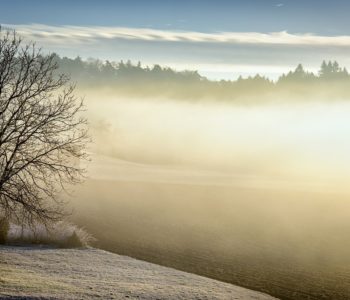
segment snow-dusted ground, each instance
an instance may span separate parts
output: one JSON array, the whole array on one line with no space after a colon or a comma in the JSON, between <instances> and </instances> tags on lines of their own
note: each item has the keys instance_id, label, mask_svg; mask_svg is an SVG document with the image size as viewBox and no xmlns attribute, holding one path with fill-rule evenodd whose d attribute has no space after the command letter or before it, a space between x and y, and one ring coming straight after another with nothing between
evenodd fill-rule
<instances>
[{"instance_id":1,"label":"snow-dusted ground","mask_svg":"<svg viewBox=\"0 0 350 300\"><path fill-rule=\"evenodd\" d=\"M0 299L246 299L275 299L268 295L192 274L187 273L122 256L96 249L58 249L46 248L0 247Z\"/></svg>"}]
</instances>

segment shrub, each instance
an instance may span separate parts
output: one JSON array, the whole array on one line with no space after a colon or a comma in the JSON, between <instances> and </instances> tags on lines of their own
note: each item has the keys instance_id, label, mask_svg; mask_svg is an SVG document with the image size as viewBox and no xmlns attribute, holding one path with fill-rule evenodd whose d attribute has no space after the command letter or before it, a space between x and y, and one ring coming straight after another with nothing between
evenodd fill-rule
<instances>
[{"instance_id":1,"label":"shrub","mask_svg":"<svg viewBox=\"0 0 350 300\"><path fill-rule=\"evenodd\" d=\"M6 243L9 230L9 222L7 218L2 217L1 219L0 217L0 244L4 244Z\"/></svg>"},{"instance_id":2,"label":"shrub","mask_svg":"<svg viewBox=\"0 0 350 300\"><path fill-rule=\"evenodd\" d=\"M39 223L35 224L30 227L25 227L14 224L11 223L8 236L8 242L11 244L39 244L52 245L60 247L66 247L70 248L79 247L83 247L87 246L95 240L92 236L83 229L76 226L76 225L66 222L61 221L54 224L50 226L45 226Z\"/></svg>"}]
</instances>

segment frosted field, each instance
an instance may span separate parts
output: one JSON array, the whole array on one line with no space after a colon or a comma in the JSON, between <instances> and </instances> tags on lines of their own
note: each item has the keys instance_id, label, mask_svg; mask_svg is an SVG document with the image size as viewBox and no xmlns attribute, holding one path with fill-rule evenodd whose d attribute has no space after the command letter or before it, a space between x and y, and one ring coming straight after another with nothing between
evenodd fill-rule
<instances>
[{"instance_id":1,"label":"frosted field","mask_svg":"<svg viewBox=\"0 0 350 300\"><path fill-rule=\"evenodd\" d=\"M32 248L10 247L0 247L0 299L7 299L242 299L246 300L253 299L276 299L267 295L239 287L203 277L148 263L127 257L92 248L83 250L67 249Z\"/></svg>"}]
</instances>

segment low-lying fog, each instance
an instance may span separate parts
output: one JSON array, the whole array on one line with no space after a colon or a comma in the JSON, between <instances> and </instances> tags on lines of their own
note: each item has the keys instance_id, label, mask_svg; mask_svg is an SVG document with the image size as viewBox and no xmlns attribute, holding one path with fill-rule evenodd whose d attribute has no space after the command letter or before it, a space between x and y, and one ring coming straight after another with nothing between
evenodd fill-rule
<instances>
[{"instance_id":1,"label":"low-lying fog","mask_svg":"<svg viewBox=\"0 0 350 300\"><path fill-rule=\"evenodd\" d=\"M86 103L94 142L91 146L92 160L88 169L89 179L79 187L72 202L76 210L76 220L97 236L102 246L111 250L262 290L288 298L289 293L301 291L300 284L304 284L312 295L325 288L348 292L349 282L335 286L333 282L327 282L328 272L336 272L339 265L350 270L350 261L347 254L350 250L350 207L348 181L350 177L350 104L345 101L319 102L304 102L253 105L249 106L216 102L194 102L166 99L127 99L111 94L86 92ZM281 281L278 285L265 283L265 279ZM285 263L298 267L290 269L284 267ZM320 275L325 281L319 287ZM314 268L321 270L315 275Z\"/></svg>"},{"instance_id":2,"label":"low-lying fog","mask_svg":"<svg viewBox=\"0 0 350 300\"><path fill-rule=\"evenodd\" d=\"M200 169L204 172L209 170L234 175L272 177L277 180L286 178L312 181L325 180L347 181L350 171L350 119L350 103L343 102L321 103L293 103L252 105L248 106L214 102L201 104L164 99L151 100L125 99L110 95L87 95L87 103L94 142L91 150L97 154L101 154L135 163L148 164L153 170L156 164L159 168L180 167L191 173Z\"/></svg>"}]
</instances>

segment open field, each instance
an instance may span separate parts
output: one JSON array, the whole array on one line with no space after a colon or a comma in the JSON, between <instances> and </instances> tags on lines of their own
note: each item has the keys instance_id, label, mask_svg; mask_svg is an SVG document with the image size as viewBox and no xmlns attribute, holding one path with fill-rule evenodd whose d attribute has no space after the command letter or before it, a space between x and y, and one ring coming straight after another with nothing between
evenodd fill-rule
<instances>
[{"instance_id":1,"label":"open field","mask_svg":"<svg viewBox=\"0 0 350 300\"><path fill-rule=\"evenodd\" d=\"M100 175L92 178L77 190L72 204L76 205L75 222L83 226L99 240L98 246L114 252L217 279L264 292L283 299L350 299L350 260L348 254L350 250L349 236L350 232L348 213L350 206L348 195L331 186L316 186L309 182L276 181L265 179L227 176L223 173L204 172L165 166L146 165L119 161L106 160L104 165L101 160L98 165L92 166L90 171Z\"/></svg>"}]
</instances>

